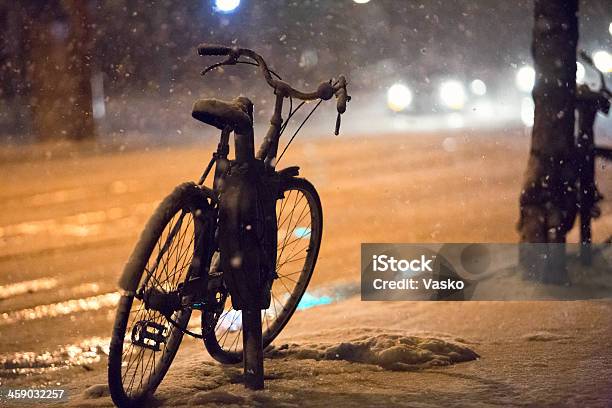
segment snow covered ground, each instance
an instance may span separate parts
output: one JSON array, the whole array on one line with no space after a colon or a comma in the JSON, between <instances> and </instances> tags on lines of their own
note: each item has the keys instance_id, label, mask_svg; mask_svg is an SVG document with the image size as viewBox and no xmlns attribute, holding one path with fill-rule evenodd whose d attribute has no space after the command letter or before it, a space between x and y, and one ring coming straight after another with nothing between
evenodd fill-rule
<instances>
[{"instance_id":1,"label":"snow covered ground","mask_svg":"<svg viewBox=\"0 0 612 408\"><path fill-rule=\"evenodd\" d=\"M328 304L298 311L266 358L266 390L247 392L240 383L240 367L224 367L213 362L199 341L185 339L173 366L155 396L153 405L176 406L231 404L261 406L518 406L612 406L612 302L608 299L585 302L361 302L355 295L359 277L359 246L361 242L516 242L517 197L529 142L523 132L481 133L455 131L437 134L402 134L298 140L280 167L297 164L318 189L322 199L325 222L323 244L311 288L330 297ZM138 149L42 147L0 149L0 381L0 387L15 385L58 386L69 388L70 406L111 406L106 384L106 355L116 301L116 281L141 228L159 200L178 183L198 177L216 141L209 137L204 143L185 147L159 147L150 150ZM608 199L603 205L603 215L594 225L595 240L600 242L612 233L612 207ZM600 188L605 196L612 196L609 169L600 170Z\"/></svg>"},{"instance_id":2,"label":"snow covered ground","mask_svg":"<svg viewBox=\"0 0 612 408\"><path fill-rule=\"evenodd\" d=\"M254 392L245 390L241 383L241 367L220 365L211 361L198 341L186 341L154 401L164 406L191 406L228 404L287 407L292 406L355 406L464 407L468 406L607 407L612 403L612 346L609 340L612 330L610 322L611 302L411 302L361 302L356 298L332 305L317 307L298 313L265 361L266 390ZM69 384L72 406L112 406L106 387L104 367L100 366Z\"/></svg>"}]
</instances>

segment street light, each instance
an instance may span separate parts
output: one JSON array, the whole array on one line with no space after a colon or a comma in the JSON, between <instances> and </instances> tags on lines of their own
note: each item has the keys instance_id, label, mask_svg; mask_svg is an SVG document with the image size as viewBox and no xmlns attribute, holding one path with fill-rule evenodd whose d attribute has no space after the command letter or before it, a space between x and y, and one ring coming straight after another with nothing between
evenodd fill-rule
<instances>
[{"instance_id":1,"label":"street light","mask_svg":"<svg viewBox=\"0 0 612 408\"><path fill-rule=\"evenodd\" d=\"M240 4L240 0L215 0L215 10L224 13L229 13L235 10Z\"/></svg>"}]
</instances>

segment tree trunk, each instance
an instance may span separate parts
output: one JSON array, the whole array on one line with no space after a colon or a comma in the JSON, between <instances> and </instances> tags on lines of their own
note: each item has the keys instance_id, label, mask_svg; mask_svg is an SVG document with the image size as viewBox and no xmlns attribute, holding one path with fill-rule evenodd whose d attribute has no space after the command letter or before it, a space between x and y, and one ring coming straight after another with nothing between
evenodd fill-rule
<instances>
[{"instance_id":1,"label":"tree trunk","mask_svg":"<svg viewBox=\"0 0 612 408\"><path fill-rule=\"evenodd\" d=\"M576 214L576 174L574 128L576 49L578 37L577 0L558 1L554 0L535 0L532 51L536 74L535 86L532 93L535 105L535 115L530 154L523 188L520 198L520 213L519 230L521 243L542 243L547 245L521 245L520 259L528 277L552 283L565 283L567 279L565 264L565 248L566 234L573 224Z\"/></svg>"},{"instance_id":2,"label":"tree trunk","mask_svg":"<svg viewBox=\"0 0 612 408\"><path fill-rule=\"evenodd\" d=\"M31 101L34 130L40 139L52 139L65 138L75 140L94 138L95 129L92 114L91 73L90 63L91 39L86 2L73 0L47 2L42 5L38 2L32 2L28 8L29 23L29 77L31 85Z\"/></svg>"}]
</instances>

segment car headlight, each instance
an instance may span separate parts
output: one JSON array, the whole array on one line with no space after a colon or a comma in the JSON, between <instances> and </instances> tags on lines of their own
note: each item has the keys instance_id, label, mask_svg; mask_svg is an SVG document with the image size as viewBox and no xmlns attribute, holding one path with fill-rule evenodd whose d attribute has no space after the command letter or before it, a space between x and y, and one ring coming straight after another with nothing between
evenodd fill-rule
<instances>
[{"instance_id":1,"label":"car headlight","mask_svg":"<svg viewBox=\"0 0 612 408\"><path fill-rule=\"evenodd\" d=\"M439 94L441 102L448 108L458 110L463 108L465 104L466 100L466 93L464 87L460 82L454 80L450 80L444 82L441 84Z\"/></svg>"},{"instance_id":2,"label":"car headlight","mask_svg":"<svg viewBox=\"0 0 612 408\"><path fill-rule=\"evenodd\" d=\"M405 85L400 83L396 83L389 88L387 92L387 104L390 109L396 112L402 111L408 107L412 101L413 98L411 90Z\"/></svg>"},{"instance_id":3,"label":"car headlight","mask_svg":"<svg viewBox=\"0 0 612 408\"><path fill-rule=\"evenodd\" d=\"M478 96L482 96L486 94L487 90L486 84L482 80L478 79L474 79L470 84L470 89L472 93Z\"/></svg>"},{"instance_id":4,"label":"car headlight","mask_svg":"<svg viewBox=\"0 0 612 408\"><path fill-rule=\"evenodd\" d=\"M516 78L516 84L519 90L523 92L531 92L534 86L535 82L535 70L530 66L523 66L517 71Z\"/></svg>"},{"instance_id":5,"label":"car headlight","mask_svg":"<svg viewBox=\"0 0 612 408\"><path fill-rule=\"evenodd\" d=\"M593 56L593 61L597 69L602 72L607 73L612 72L612 55L606 51L602 50L594 53Z\"/></svg>"}]
</instances>

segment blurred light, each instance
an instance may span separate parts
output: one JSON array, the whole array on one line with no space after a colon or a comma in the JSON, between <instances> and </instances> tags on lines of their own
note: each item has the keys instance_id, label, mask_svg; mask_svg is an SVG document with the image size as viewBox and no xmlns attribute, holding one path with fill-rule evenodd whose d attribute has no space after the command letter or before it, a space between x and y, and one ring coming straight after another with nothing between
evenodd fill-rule
<instances>
[{"instance_id":1,"label":"blurred light","mask_svg":"<svg viewBox=\"0 0 612 408\"><path fill-rule=\"evenodd\" d=\"M609 26L609 32L611 36L612 34L612 21Z\"/></svg>"},{"instance_id":2,"label":"blurred light","mask_svg":"<svg viewBox=\"0 0 612 408\"><path fill-rule=\"evenodd\" d=\"M534 111L535 107L532 98L528 97L524 97L521 102L521 119L524 125L528 127L533 126L534 120Z\"/></svg>"},{"instance_id":3,"label":"blurred light","mask_svg":"<svg viewBox=\"0 0 612 408\"><path fill-rule=\"evenodd\" d=\"M408 87L400 83L396 83L389 88L387 94L387 101L388 107L392 110L396 112L402 111L408 107L412 101L412 93Z\"/></svg>"},{"instance_id":4,"label":"blurred light","mask_svg":"<svg viewBox=\"0 0 612 408\"><path fill-rule=\"evenodd\" d=\"M106 115L105 98L104 91L103 74L100 72L93 74L91 78L92 108L93 117L96 119L101 119Z\"/></svg>"},{"instance_id":5,"label":"blurred light","mask_svg":"<svg viewBox=\"0 0 612 408\"><path fill-rule=\"evenodd\" d=\"M301 239L307 237L309 237L311 233L311 229L307 227L296 227L293 233L296 238Z\"/></svg>"},{"instance_id":6,"label":"blurred light","mask_svg":"<svg viewBox=\"0 0 612 408\"><path fill-rule=\"evenodd\" d=\"M227 316L227 318L222 320L218 323L220 327L230 332L234 332L238 331L242 329L242 312L231 309L224 312L224 316Z\"/></svg>"},{"instance_id":7,"label":"blurred light","mask_svg":"<svg viewBox=\"0 0 612 408\"><path fill-rule=\"evenodd\" d=\"M605 51L601 50L594 53L593 57L593 61L597 69L605 73L612 72L612 55Z\"/></svg>"},{"instance_id":8,"label":"blurred light","mask_svg":"<svg viewBox=\"0 0 612 408\"><path fill-rule=\"evenodd\" d=\"M51 25L50 32L53 37L60 42L66 41L70 33L70 29L68 25L60 21L54 21Z\"/></svg>"},{"instance_id":9,"label":"blurred light","mask_svg":"<svg viewBox=\"0 0 612 408\"><path fill-rule=\"evenodd\" d=\"M215 0L215 9L218 11L227 13L232 11L236 9L239 5L240 4L240 0Z\"/></svg>"},{"instance_id":10,"label":"blurred light","mask_svg":"<svg viewBox=\"0 0 612 408\"><path fill-rule=\"evenodd\" d=\"M300 67L308 69L315 67L318 63L318 55L315 49L307 49L302 52L302 53L300 57L299 64Z\"/></svg>"},{"instance_id":11,"label":"blurred light","mask_svg":"<svg viewBox=\"0 0 612 408\"><path fill-rule=\"evenodd\" d=\"M581 84L584 82L585 74L585 69L582 63L578 62L577 61L576 74L576 82L580 84Z\"/></svg>"},{"instance_id":12,"label":"blurred light","mask_svg":"<svg viewBox=\"0 0 612 408\"><path fill-rule=\"evenodd\" d=\"M331 303L335 300L332 297L324 295L322 296L313 295L308 292L306 292L300 301L297 307L298 310L308 309L309 308L322 305L326 305Z\"/></svg>"},{"instance_id":13,"label":"blurred light","mask_svg":"<svg viewBox=\"0 0 612 408\"><path fill-rule=\"evenodd\" d=\"M355 3L360 4L365 4L369 2L371 0L353 0Z\"/></svg>"},{"instance_id":14,"label":"blurred light","mask_svg":"<svg viewBox=\"0 0 612 408\"><path fill-rule=\"evenodd\" d=\"M487 90L486 84L481 80L479 79L474 79L470 84L470 88L471 92L475 94L475 95L482 96L486 94Z\"/></svg>"},{"instance_id":15,"label":"blurred light","mask_svg":"<svg viewBox=\"0 0 612 408\"><path fill-rule=\"evenodd\" d=\"M106 113L104 101L103 99L95 99L93 102L92 106L92 110L93 116L95 119L102 119L105 115Z\"/></svg>"},{"instance_id":16,"label":"blurred light","mask_svg":"<svg viewBox=\"0 0 612 408\"><path fill-rule=\"evenodd\" d=\"M535 82L535 70L530 66L522 66L518 71L516 75L516 84L519 90L523 92L531 92L534 86Z\"/></svg>"},{"instance_id":17,"label":"blurred light","mask_svg":"<svg viewBox=\"0 0 612 408\"><path fill-rule=\"evenodd\" d=\"M456 151L458 143L454 137L447 137L443 140L442 144L442 148L447 152L452 152Z\"/></svg>"},{"instance_id":18,"label":"blurred light","mask_svg":"<svg viewBox=\"0 0 612 408\"><path fill-rule=\"evenodd\" d=\"M443 104L449 108L454 109L462 109L466 101L466 96L464 88L462 84L457 81L453 80L449 80L441 84L440 89L440 98Z\"/></svg>"}]
</instances>

